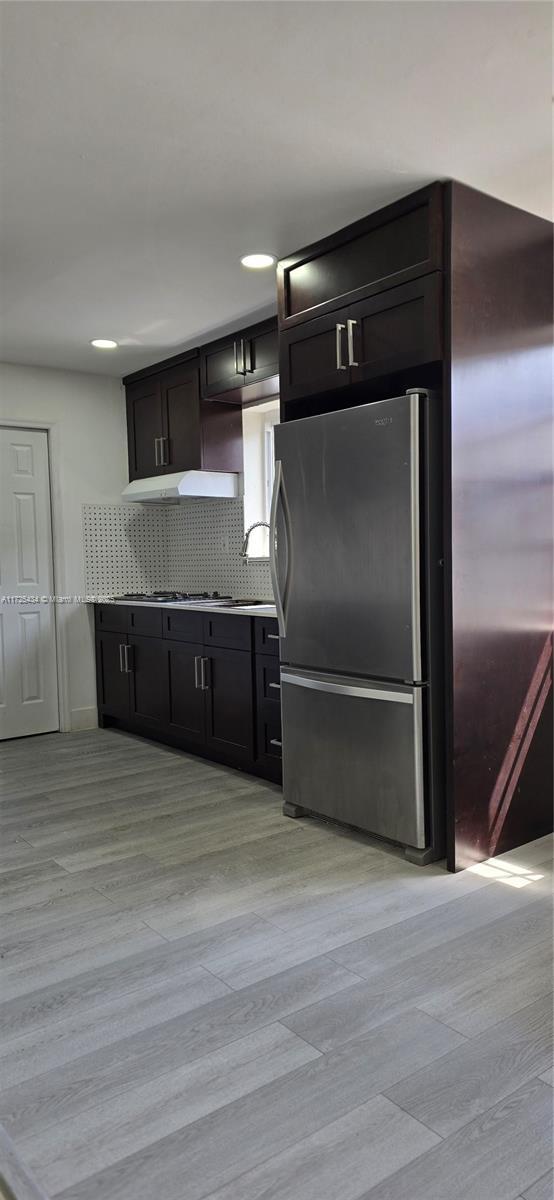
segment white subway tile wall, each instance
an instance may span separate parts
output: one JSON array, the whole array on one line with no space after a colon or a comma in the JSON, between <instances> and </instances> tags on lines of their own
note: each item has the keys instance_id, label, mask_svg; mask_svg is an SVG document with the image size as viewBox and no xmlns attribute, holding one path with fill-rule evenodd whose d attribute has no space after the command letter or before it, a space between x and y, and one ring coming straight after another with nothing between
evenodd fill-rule
<instances>
[{"instance_id":1,"label":"white subway tile wall","mask_svg":"<svg viewBox=\"0 0 554 1200\"><path fill-rule=\"evenodd\" d=\"M271 599L272 593L268 562L246 562L239 556L244 534L242 500L206 500L198 499L175 505L83 505L83 540L86 590L88 595L111 595L159 590L220 591L236 598Z\"/></svg>"}]
</instances>

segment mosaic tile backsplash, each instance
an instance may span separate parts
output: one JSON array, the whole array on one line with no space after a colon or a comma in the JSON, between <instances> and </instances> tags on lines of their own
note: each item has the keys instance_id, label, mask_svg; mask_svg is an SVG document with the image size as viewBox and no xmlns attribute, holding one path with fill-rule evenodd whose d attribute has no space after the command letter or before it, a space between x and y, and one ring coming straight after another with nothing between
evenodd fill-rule
<instances>
[{"instance_id":1,"label":"mosaic tile backsplash","mask_svg":"<svg viewBox=\"0 0 554 1200\"><path fill-rule=\"evenodd\" d=\"M83 505L83 537L86 591L88 595L111 595L159 590L219 591L237 598L272 599L269 565L266 561L246 562L239 557L244 534L242 499L218 500L192 499L178 505L131 505Z\"/></svg>"}]
</instances>

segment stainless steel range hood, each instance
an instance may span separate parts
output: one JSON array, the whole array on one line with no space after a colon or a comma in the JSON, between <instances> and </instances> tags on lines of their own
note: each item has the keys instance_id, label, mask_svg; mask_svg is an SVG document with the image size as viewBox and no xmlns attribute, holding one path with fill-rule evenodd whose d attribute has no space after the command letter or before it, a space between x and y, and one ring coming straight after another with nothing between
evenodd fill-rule
<instances>
[{"instance_id":1,"label":"stainless steel range hood","mask_svg":"<svg viewBox=\"0 0 554 1200\"><path fill-rule=\"evenodd\" d=\"M188 471L140 479L130 482L121 494L124 501L134 501L144 503L178 503L189 498L235 498L242 495L242 476L236 473L199 470Z\"/></svg>"}]
</instances>

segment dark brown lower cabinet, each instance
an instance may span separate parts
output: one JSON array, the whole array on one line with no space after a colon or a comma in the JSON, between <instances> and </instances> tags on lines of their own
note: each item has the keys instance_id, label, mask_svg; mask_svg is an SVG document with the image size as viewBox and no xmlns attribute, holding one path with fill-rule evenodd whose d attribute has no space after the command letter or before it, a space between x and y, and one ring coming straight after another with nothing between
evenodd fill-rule
<instances>
[{"instance_id":1,"label":"dark brown lower cabinet","mask_svg":"<svg viewBox=\"0 0 554 1200\"><path fill-rule=\"evenodd\" d=\"M163 729L167 725L168 706L167 668L162 639L155 637L129 636L125 653L129 691L129 711L131 719L155 728Z\"/></svg>"},{"instance_id":2,"label":"dark brown lower cabinet","mask_svg":"<svg viewBox=\"0 0 554 1200\"><path fill-rule=\"evenodd\" d=\"M204 665L204 682L206 702L206 742L209 747L233 758L252 760L254 756L254 702L251 652L247 651L211 647L205 648Z\"/></svg>"},{"instance_id":3,"label":"dark brown lower cabinet","mask_svg":"<svg viewBox=\"0 0 554 1200\"><path fill-rule=\"evenodd\" d=\"M151 630L150 635L134 635L138 608L104 605L96 610L96 643L98 706L101 725L115 725L244 769L279 782L281 777L279 663L276 640L268 643L273 653L256 654L254 649L277 630L277 622L261 619L263 630L249 617L194 613L171 610L163 613L163 624L156 619L158 609L141 609L142 626ZM184 637L200 633L204 641L184 641Z\"/></svg>"},{"instance_id":4,"label":"dark brown lower cabinet","mask_svg":"<svg viewBox=\"0 0 554 1200\"><path fill-rule=\"evenodd\" d=\"M279 782L282 774L282 747L280 685L280 666L278 657L273 654L257 654L256 660L257 738L258 756L268 775Z\"/></svg>"},{"instance_id":5,"label":"dark brown lower cabinet","mask_svg":"<svg viewBox=\"0 0 554 1200\"><path fill-rule=\"evenodd\" d=\"M172 733L185 739L189 744L201 746L205 743L206 720L204 694L199 686L200 678L200 661L203 654L203 645L168 640L161 643L165 654L167 667L168 699L167 726Z\"/></svg>"},{"instance_id":6,"label":"dark brown lower cabinet","mask_svg":"<svg viewBox=\"0 0 554 1200\"><path fill-rule=\"evenodd\" d=\"M97 627L96 638L97 696L99 714L127 720L130 714L129 701L129 677L124 670L124 649L126 642L126 635L120 633L99 631Z\"/></svg>"}]
</instances>

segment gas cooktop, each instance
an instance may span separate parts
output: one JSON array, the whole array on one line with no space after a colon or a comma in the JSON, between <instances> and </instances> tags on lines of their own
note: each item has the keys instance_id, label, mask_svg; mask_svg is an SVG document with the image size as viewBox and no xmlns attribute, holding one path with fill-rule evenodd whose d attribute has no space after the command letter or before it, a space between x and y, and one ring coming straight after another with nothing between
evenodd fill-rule
<instances>
[{"instance_id":1,"label":"gas cooktop","mask_svg":"<svg viewBox=\"0 0 554 1200\"><path fill-rule=\"evenodd\" d=\"M220 603L225 604L233 599L229 596L222 596L216 591L212 592L190 593L183 591L159 591L154 593L144 594L126 594L117 598L123 600L163 603L179 603L202 604L207 602L212 603Z\"/></svg>"},{"instance_id":2,"label":"gas cooktop","mask_svg":"<svg viewBox=\"0 0 554 1200\"><path fill-rule=\"evenodd\" d=\"M229 596L223 596L218 592L189 593L184 591L160 591L155 593L145 594L125 594L114 599L129 602L181 604L192 606L204 606L208 604L212 606L231 607L252 606L265 603L263 601L247 599L236 600Z\"/></svg>"}]
</instances>

